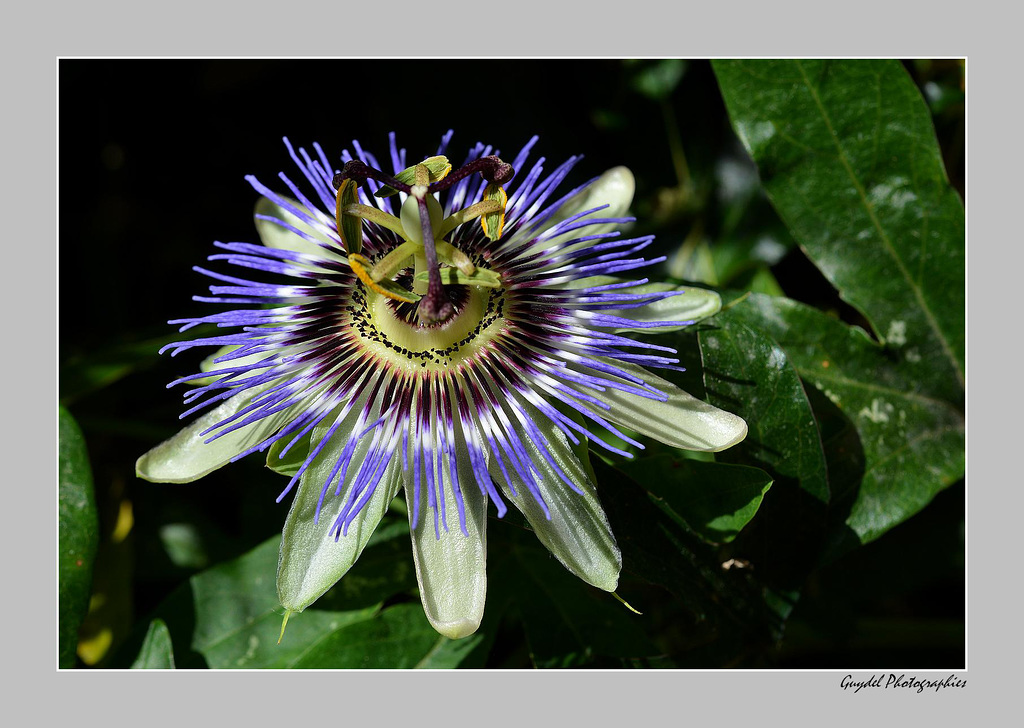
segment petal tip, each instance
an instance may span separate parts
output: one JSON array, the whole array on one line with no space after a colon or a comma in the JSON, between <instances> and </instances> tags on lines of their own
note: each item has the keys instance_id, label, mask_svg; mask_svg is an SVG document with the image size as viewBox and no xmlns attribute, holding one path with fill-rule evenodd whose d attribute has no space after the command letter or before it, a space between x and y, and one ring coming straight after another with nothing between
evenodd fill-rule
<instances>
[{"instance_id":1,"label":"petal tip","mask_svg":"<svg viewBox=\"0 0 1024 728\"><path fill-rule=\"evenodd\" d=\"M479 628L481 621L479 618L465 618L456 620L444 621L436 620L428 617L433 628L440 634L450 639L461 639L469 636L475 633Z\"/></svg>"},{"instance_id":2,"label":"petal tip","mask_svg":"<svg viewBox=\"0 0 1024 728\"><path fill-rule=\"evenodd\" d=\"M730 448L743 441L746 437L748 433L748 425L744 419L723 410L719 410L719 415L722 433L722 440L715 443L714 448L707 451L712 452L719 452ZM729 415L729 418L722 417L722 415Z\"/></svg>"}]
</instances>

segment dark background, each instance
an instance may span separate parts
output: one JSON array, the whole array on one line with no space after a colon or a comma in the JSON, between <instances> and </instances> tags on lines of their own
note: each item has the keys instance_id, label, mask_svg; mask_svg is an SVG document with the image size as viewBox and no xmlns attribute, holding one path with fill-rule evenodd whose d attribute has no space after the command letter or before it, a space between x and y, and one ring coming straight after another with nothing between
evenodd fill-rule
<instances>
[{"instance_id":1,"label":"dark background","mask_svg":"<svg viewBox=\"0 0 1024 728\"><path fill-rule=\"evenodd\" d=\"M177 336L166 320L206 312L207 306L190 301L208 285L191 268L213 252L212 240L258 242L250 214L258 196L242 178L252 173L274 188L278 171L294 171L281 137L308 148L317 140L333 160L355 139L382 158L390 130L413 159L433 154L444 131L456 130L448 152L455 162L477 141L493 144L510 158L534 133L541 137L534 151L556 165L573 153L586 155L568 182L579 183L613 165L627 164L637 177L638 232L657 232L660 251L676 250L697 222L713 244L728 212L720 203L723 164L756 174L731 131L710 65L706 62L489 60L161 61L62 60L59 65L59 339L60 397L86 433L105 533L93 589L107 597L83 628L83 636L110 628L113 642L97 664L111 665L118 645L178 583L199 568L245 552L280 529L287 507L273 504L280 482L251 458L189 486L155 486L134 479L134 459L179 428L180 391L164 389L165 382L194 371L201 356L156 357L156 348ZM744 657L738 666L821 667L961 665L964 659L964 490L960 484L940 494L923 513L879 540L813 574L782 643ZM906 63L930 103L951 179L964 195L963 68L954 61ZM787 254L770 268L787 296L844 312L829 285L788 240ZM205 563L182 564L171 561L155 535L162 525L186 520L206 534ZM741 229L779 229L781 225L761 195L742 211ZM529 667L512 628L500 635L493 666Z\"/></svg>"}]
</instances>

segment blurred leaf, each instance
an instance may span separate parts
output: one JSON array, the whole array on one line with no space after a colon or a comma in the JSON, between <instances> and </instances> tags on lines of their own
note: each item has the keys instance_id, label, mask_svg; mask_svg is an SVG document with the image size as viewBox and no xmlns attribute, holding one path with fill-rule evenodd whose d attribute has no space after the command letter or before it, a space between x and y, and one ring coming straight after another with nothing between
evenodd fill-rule
<instances>
[{"instance_id":1,"label":"blurred leaf","mask_svg":"<svg viewBox=\"0 0 1024 728\"><path fill-rule=\"evenodd\" d=\"M99 527L89 458L81 431L68 411L61 406L58 411L59 439L59 502L58 523L59 545L58 566L59 588L59 667L74 667L79 627L88 607L92 581L93 564L99 542Z\"/></svg>"},{"instance_id":2,"label":"blurred leaf","mask_svg":"<svg viewBox=\"0 0 1024 728\"><path fill-rule=\"evenodd\" d=\"M757 164L769 197L801 246L845 299L866 315L878 337L906 355L920 392L956 403L963 397L965 342L965 216L962 202L948 182L928 108L906 71L898 61L749 60L713 62L734 129Z\"/></svg>"},{"instance_id":3,"label":"blurred leaf","mask_svg":"<svg viewBox=\"0 0 1024 728\"><path fill-rule=\"evenodd\" d=\"M639 60L626 60L627 67L631 70L630 86L636 91L652 99L659 100L668 98L676 88L685 73L687 66L687 61L678 59Z\"/></svg>"},{"instance_id":4,"label":"blurred leaf","mask_svg":"<svg viewBox=\"0 0 1024 728\"><path fill-rule=\"evenodd\" d=\"M140 652L132 665L132 669L171 669L175 668L172 644L170 634L166 624L161 619L154 619L150 624Z\"/></svg>"},{"instance_id":5,"label":"blurred leaf","mask_svg":"<svg viewBox=\"0 0 1024 728\"><path fill-rule=\"evenodd\" d=\"M159 527L158 531L160 540L169 559L176 566L187 569L203 569L209 564L209 557L201 535L193 523L168 523Z\"/></svg>"},{"instance_id":6,"label":"blurred leaf","mask_svg":"<svg viewBox=\"0 0 1024 728\"><path fill-rule=\"evenodd\" d=\"M799 376L781 348L771 338L748 327L732 311L723 311L699 335L704 368L705 385L710 403L744 417L748 424L748 435L744 442L717 457L726 461L763 465L772 472L797 479L801 488L823 503L830 501L825 459L816 422Z\"/></svg>"},{"instance_id":7,"label":"blurred leaf","mask_svg":"<svg viewBox=\"0 0 1024 728\"><path fill-rule=\"evenodd\" d=\"M737 319L774 337L803 379L817 388L855 424L864 458L864 472L853 494L845 522L862 543L873 539L918 512L941 490L963 476L965 464L965 423L962 413L954 406L929 394L926 385L915 377L916 368L907 367L902 360L893 360L887 350L871 341L862 330L847 325L812 308L790 300L753 294L730 309Z\"/></svg>"},{"instance_id":8,"label":"blurred leaf","mask_svg":"<svg viewBox=\"0 0 1024 728\"><path fill-rule=\"evenodd\" d=\"M61 364L59 374L59 389L61 402L66 404L115 383L131 373L151 367L159 361L158 353L161 347L182 338L180 333L169 333L138 341L114 344L72 356ZM193 331L197 337L208 329L204 327Z\"/></svg>"},{"instance_id":9,"label":"blurred leaf","mask_svg":"<svg viewBox=\"0 0 1024 728\"><path fill-rule=\"evenodd\" d=\"M772 484L772 479L767 473L756 468L657 455L653 457L641 458L624 466L624 470L648 491L656 504L674 518L680 519L708 542L731 542L757 512L764 495Z\"/></svg>"}]
</instances>

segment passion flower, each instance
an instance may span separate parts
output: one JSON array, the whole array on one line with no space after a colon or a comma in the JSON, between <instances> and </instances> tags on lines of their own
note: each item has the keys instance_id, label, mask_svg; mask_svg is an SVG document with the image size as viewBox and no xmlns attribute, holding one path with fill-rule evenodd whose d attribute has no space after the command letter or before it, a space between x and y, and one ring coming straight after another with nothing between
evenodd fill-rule
<instances>
[{"instance_id":1,"label":"passion flower","mask_svg":"<svg viewBox=\"0 0 1024 728\"><path fill-rule=\"evenodd\" d=\"M183 331L203 323L234 329L232 333L171 344L172 355L196 347L217 347L198 373L172 383L190 383L185 417L208 410L184 430L138 459L138 476L155 482L189 482L253 452L266 452L268 467L291 476L279 499L295 493L283 532L278 575L278 594L288 613L308 607L350 569L395 496L404 489L421 598L427 617L440 634L460 638L478 629L486 594L486 515L490 501L502 517L509 501L522 511L541 541L571 572L598 588L615 591L622 558L599 501L587 459L587 445L630 458L614 441L644 448L636 432L680 448L711 451L727 448L746 436L744 421L691 396L647 369L676 366L673 349L631 339L622 333L682 327L717 311L721 302L714 292L616 277L661 261L640 256L653 237L624 238L618 230L633 195L633 176L622 166L561 195L558 188L580 158L573 157L545 175L541 158L524 173L535 137L508 163L479 143L456 170L447 158L448 132L435 155L410 166L391 134L389 172L358 145L342 154L339 170L315 143L313 155L284 141L305 182L304 189L281 173L287 196L247 178L260 195L255 217L262 245L220 241L210 260L249 270L258 281L196 267L216 282L200 301L233 306L225 312L173 321Z\"/></svg>"}]
</instances>

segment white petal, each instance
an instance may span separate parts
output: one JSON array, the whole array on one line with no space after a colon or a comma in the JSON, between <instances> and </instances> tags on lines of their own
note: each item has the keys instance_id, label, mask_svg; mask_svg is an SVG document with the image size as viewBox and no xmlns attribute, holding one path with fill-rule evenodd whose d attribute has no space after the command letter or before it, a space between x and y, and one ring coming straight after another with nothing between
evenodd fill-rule
<instances>
[{"instance_id":1,"label":"white petal","mask_svg":"<svg viewBox=\"0 0 1024 728\"><path fill-rule=\"evenodd\" d=\"M457 459L458 477L464 501L468 536L462 533L455 499L452 490L446 457L443 467L442 485L448 529L439 524L440 538L436 537L433 511L428 508L427 485L421 468L418 523L412 528L413 555L423 608L428 619L437 632L452 639L464 638L477 630L482 619L486 594L486 517L487 499L478 488L468 456L462 448ZM414 517L413 490L413 468L411 463L405 473L405 487L410 523Z\"/></svg>"},{"instance_id":2,"label":"white petal","mask_svg":"<svg viewBox=\"0 0 1024 728\"><path fill-rule=\"evenodd\" d=\"M653 302L644 306L625 309L612 309L599 311L604 314L626 318L639 322L672 321L696 322L714 315L722 309L720 295L713 291L692 286L677 285L669 283L647 283L615 290L615 293L653 293L676 290L683 293ZM567 286L576 289L594 287L623 282L625 280L609 276L596 276L572 282ZM652 334L676 331L684 327L667 326L651 328L624 327L616 329L617 332L637 331Z\"/></svg>"},{"instance_id":3,"label":"white petal","mask_svg":"<svg viewBox=\"0 0 1024 728\"><path fill-rule=\"evenodd\" d=\"M609 388L597 396L611 405L611 409L598 411L604 418L669 445L691 450L716 452L728 448L743 440L747 433L747 425L743 419L692 396L673 384L639 366L618 361L606 360L611 364L635 376L668 396L668 401L663 402Z\"/></svg>"},{"instance_id":4,"label":"white petal","mask_svg":"<svg viewBox=\"0 0 1024 728\"><path fill-rule=\"evenodd\" d=\"M246 407L256 394L276 383L272 382L239 393L200 417L173 437L155 447L136 461L136 473L138 477L152 482L175 483L192 482L228 463L232 458L269 437L290 421L306 404L300 403L224 435L208 443L203 442L217 433L215 431L202 436L201 433Z\"/></svg>"},{"instance_id":5,"label":"white petal","mask_svg":"<svg viewBox=\"0 0 1024 728\"><path fill-rule=\"evenodd\" d=\"M583 191L565 203L556 215L555 220L562 220L589 209L609 205L606 209L593 213L592 218L615 218L624 216L629 209L635 190L635 179L630 170L622 165L608 170L591 185ZM615 223L588 227L575 233L589 235L606 232L615 228Z\"/></svg>"},{"instance_id":6,"label":"white petal","mask_svg":"<svg viewBox=\"0 0 1024 728\"><path fill-rule=\"evenodd\" d=\"M200 364L199 368L201 372L209 373L209 376L190 380L186 383L191 386L205 386L217 380L220 372L225 369L241 367L251 367L271 356L270 352L259 352L222 362L216 362L215 360L239 348L241 345L228 345L222 347L205 358Z\"/></svg>"},{"instance_id":7,"label":"white petal","mask_svg":"<svg viewBox=\"0 0 1024 728\"><path fill-rule=\"evenodd\" d=\"M635 188L633 175L628 168L620 166L608 170L591 185L564 203L555 214L544 223L543 230L550 230L558 223L582 212L607 205L605 209L597 211L577 222L581 223L587 219L619 218L625 216L630 206ZM564 234L549 238L542 234L537 242L521 255L527 255L538 250L550 248L574 238L604 233L620 228L620 223L603 223L583 227ZM561 252L564 253L594 244L593 241L564 247ZM516 243L520 235L532 235L538 233L528 225L511 240Z\"/></svg>"},{"instance_id":8,"label":"white petal","mask_svg":"<svg viewBox=\"0 0 1024 728\"><path fill-rule=\"evenodd\" d=\"M318 521L314 522L322 489L342 453L356 419L353 414L348 428L341 426L303 474L283 529L277 579L278 595L282 605L292 611L300 612L315 601L348 572L360 555L402 484L401 453L396 453L387 466L372 496L345 533L335 540L333 533L333 524L347 502L352 481L372 442L372 435L367 435L356 447L342 493L335 496L336 480L324 498ZM312 442L319 443L329 426L315 427Z\"/></svg>"},{"instance_id":9,"label":"white petal","mask_svg":"<svg viewBox=\"0 0 1024 728\"><path fill-rule=\"evenodd\" d=\"M540 474L538 487L550 513L550 521L545 515L541 506L516 471L506 461L506 469L512 483L507 483L493 456L490 465L491 475L506 497L515 504L527 519L540 540L569 571L590 584L609 592L616 590L621 564L621 554L597 496L595 486L581 458L586 457L585 437L575 449L570 441L545 415L528 404L524 408L544 437L547 450L564 474L583 492L579 494L570 488L547 461L531 438L522 438L527 451ZM514 496L510 484L516 490Z\"/></svg>"},{"instance_id":10,"label":"white petal","mask_svg":"<svg viewBox=\"0 0 1024 728\"><path fill-rule=\"evenodd\" d=\"M255 224L260 238L264 245L268 247L318 255L322 257L325 253L324 249L315 243L302 237L274 222L256 217ZM256 204L255 215L264 215L278 219L310 235L335 249L340 249L340 243L334 240L323 230L304 221L280 205L262 196ZM302 204L285 197L295 207L316 219L316 214L308 211Z\"/></svg>"}]
</instances>

